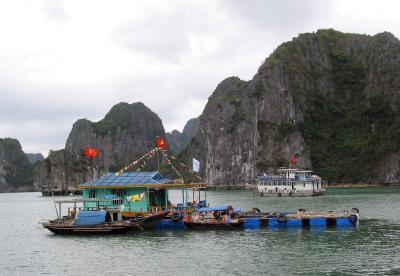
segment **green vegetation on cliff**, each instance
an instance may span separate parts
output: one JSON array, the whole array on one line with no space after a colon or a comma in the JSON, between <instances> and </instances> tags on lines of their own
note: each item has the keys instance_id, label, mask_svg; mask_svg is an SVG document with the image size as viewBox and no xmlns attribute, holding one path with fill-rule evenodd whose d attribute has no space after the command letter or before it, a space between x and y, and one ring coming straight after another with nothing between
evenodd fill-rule
<instances>
[{"instance_id":1,"label":"green vegetation on cliff","mask_svg":"<svg viewBox=\"0 0 400 276\"><path fill-rule=\"evenodd\" d=\"M321 31L324 46L331 63L331 76L333 83L333 91L329 92L323 91L311 91L306 95L308 108L305 113L304 122L301 126L301 130L307 143L311 149L311 160L316 172L329 181L353 183L367 181L375 178L376 165L390 153L399 150L400 135L399 131L400 123L400 118L394 111L390 103L389 96L382 91L372 91L366 89L369 67L365 63L366 53L360 54L346 54L340 44L345 39L350 39L351 35L347 35L331 30Z\"/></svg>"}]
</instances>

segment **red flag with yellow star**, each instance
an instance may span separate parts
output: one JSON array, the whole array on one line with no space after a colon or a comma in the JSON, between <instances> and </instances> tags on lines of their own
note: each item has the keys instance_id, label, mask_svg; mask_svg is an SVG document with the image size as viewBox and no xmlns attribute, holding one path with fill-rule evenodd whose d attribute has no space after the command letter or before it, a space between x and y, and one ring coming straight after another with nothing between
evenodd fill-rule
<instances>
[{"instance_id":1,"label":"red flag with yellow star","mask_svg":"<svg viewBox=\"0 0 400 276\"><path fill-rule=\"evenodd\" d=\"M167 149L167 144L164 138L158 136L157 138L156 136L156 146L158 149L162 149L163 150Z\"/></svg>"}]
</instances>

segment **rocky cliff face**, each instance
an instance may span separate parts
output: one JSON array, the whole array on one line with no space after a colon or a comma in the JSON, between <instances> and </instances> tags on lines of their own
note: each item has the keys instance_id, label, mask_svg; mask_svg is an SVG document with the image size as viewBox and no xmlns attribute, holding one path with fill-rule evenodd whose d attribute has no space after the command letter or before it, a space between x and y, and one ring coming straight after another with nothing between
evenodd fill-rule
<instances>
[{"instance_id":1,"label":"rocky cliff face","mask_svg":"<svg viewBox=\"0 0 400 276\"><path fill-rule=\"evenodd\" d=\"M121 103L114 106L106 116L100 121L95 123L85 119L78 120L73 126L66 143L65 149L51 153L47 159L41 164L40 171L36 178L44 193L48 193L51 187L58 192L63 193L73 192L78 185L90 180L101 175L106 171L115 171L144 154L148 150L153 149L156 136L165 136L165 132L160 118L143 104L139 103L128 104L126 103ZM94 160L88 160L85 156L85 147L95 148L99 149L98 157Z\"/></svg>"},{"instance_id":2,"label":"rocky cliff face","mask_svg":"<svg viewBox=\"0 0 400 276\"><path fill-rule=\"evenodd\" d=\"M33 185L33 168L22 149L20 144L18 140L9 138L1 139L0 137L0 192L30 191L34 191L36 189Z\"/></svg>"},{"instance_id":3,"label":"rocky cliff face","mask_svg":"<svg viewBox=\"0 0 400 276\"><path fill-rule=\"evenodd\" d=\"M332 30L319 30L318 32L304 34L278 47L259 69L253 79L247 82L234 77L229 78L220 83L210 98L200 118L199 130L182 155L188 158L195 157L202 162L202 172L207 182L212 185L222 185L249 182L261 173L286 165L291 154L301 152L302 156L299 160L299 166L312 168L326 179L333 182L390 182L399 178L399 171L400 121L399 113L400 95L400 79L398 75L400 67L400 41L389 33L383 33L372 36L342 33Z\"/></svg>"},{"instance_id":4,"label":"rocky cliff face","mask_svg":"<svg viewBox=\"0 0 400 276\"><path fill-rule=\"evenodd\" d=\"M178 130L173 130L171 133L167 132L166 134L166 138L168 143L169 149L173 154L177 154L181 153L196 133L198 129L200 121L200 119L198 118L193 118L188 121L185 126L181 134Z\"/></svg>"}]
</instances>

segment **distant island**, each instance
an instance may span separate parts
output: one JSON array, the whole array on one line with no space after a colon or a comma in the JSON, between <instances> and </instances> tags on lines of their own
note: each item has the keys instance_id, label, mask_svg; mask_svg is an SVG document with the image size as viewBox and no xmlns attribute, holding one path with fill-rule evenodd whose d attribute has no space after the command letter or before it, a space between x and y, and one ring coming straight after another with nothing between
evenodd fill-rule
<instances>
[{"instance_id":1,"label":"distant island","mask_svg":"<svg viewBox=\"0 0 400 276\"><path fill-rule=\"evenodd\" d=\"M251 80L246 81L231 76L220 83L210 97L200 117L189 120L182 133L175 130L166 134L161 118L142 103L118 103L97 123L82 118L74 124L63 149L52 151L46 159L38 155L24 154L18 141L14 139L0 139L0 191L29 191L38 190L47 192L51 189L60 193L68 193L76 191L77 186L107 171L115 171L153 147L155 136L162 136L167 138L171 152L190 166L193 156L201 162L201 175L209 186L216 187L243 187L245 183L252 183L257 176L288 164L288 160L293 153L300 152L299 166L312 169L325 180L331 183L359 184L364 183L373 185L398 183L400 178L400 100L398 96L400 85L400 41L390 33L384 32L373 36L338 32L332 29L326 29L311 33L305 33L282 44L268 57ZM87 145L100 149L99 158L91 163L84 159L84 150Z\"/></svg>"}]
</instances>

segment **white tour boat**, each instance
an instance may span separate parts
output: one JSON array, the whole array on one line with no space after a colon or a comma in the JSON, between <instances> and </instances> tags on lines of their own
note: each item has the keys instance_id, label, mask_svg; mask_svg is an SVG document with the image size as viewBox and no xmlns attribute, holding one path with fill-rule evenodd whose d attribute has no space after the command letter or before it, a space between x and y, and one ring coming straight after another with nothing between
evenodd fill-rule
<instances>
[{"instance_id":1,"label":"white tour boat","mask_svg":"<svg viewBox=\"0 0 400 276\"><path fill-rule=\"evenodd\" d=\"M262 196L276 196L280 197L287 196L313 196L320 195L326 191L322 187L321 177L312 174L313 171L309 170L305 170L290 168L281 168L277 170L278 175L265 174L257 178L256 191Z\"/></svg>"}]
</instances>

